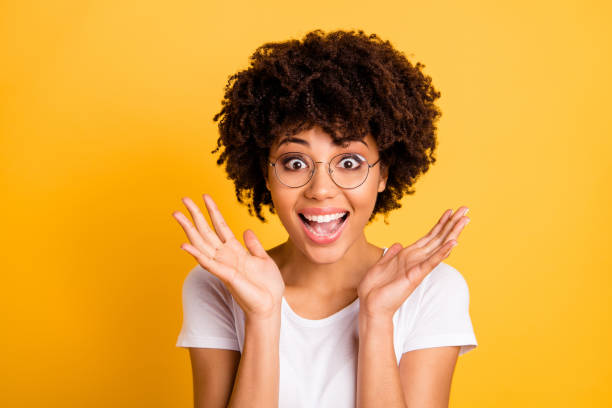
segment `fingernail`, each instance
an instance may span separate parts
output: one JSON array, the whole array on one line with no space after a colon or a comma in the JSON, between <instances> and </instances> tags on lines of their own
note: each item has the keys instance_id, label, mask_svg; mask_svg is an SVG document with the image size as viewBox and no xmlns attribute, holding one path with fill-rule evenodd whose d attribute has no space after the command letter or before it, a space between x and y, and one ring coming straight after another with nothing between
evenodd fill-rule
<instances>
[{"instance_id":1,"label":"fingernail","mask_svg":"<svg viewBox=\"0 0 612 408\"><path fill-rule=\"evenodd\" d=\"M467 208L464 213L465 216L469 211L469 208Z\"/></svg>"}]
</instances>

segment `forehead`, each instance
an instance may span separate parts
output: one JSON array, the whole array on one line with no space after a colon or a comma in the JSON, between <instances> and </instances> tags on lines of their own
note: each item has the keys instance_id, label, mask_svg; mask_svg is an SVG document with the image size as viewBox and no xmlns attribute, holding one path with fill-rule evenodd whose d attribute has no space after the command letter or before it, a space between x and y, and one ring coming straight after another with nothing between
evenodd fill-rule
<instances>
[{"instance_id":1,"label":"forehead","mask_svg":"<svg viewBox=\"0 0 612 408\"><path fill-rule=\"evenodd\" d=\"M376 141L369 133L362 139L339 141L335 141L328 133L317 127L306 130L303 130L291 135L282 135L277 137L271 148L273 150L279 149L284 146L298 144L310 149L323 148L329 148L348 147L355 148L376 149Z\"/></svg>"}]
</instances>

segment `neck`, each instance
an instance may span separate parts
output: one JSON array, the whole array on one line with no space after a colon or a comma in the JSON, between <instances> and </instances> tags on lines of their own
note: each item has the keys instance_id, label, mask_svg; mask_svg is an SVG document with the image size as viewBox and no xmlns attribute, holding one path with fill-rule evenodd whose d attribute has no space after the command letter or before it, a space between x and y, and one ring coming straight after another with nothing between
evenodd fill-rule
<instances>
[{"instance_id":1,"label":"neck","mask_svg":"<svg viewBox=\"0 0 612 408\"><path fill-rule=\"evenodd\" d=\"M372 265L382 256L383 250L368 242L363 233L347 250L343 256L335 262L322 264L317 262L306 255L289 239L284 243L270 250L269 254L277 263L287 287L294 287L325 296L348 291L356 291L363 276Z\"/></svg>"}]
</instances>

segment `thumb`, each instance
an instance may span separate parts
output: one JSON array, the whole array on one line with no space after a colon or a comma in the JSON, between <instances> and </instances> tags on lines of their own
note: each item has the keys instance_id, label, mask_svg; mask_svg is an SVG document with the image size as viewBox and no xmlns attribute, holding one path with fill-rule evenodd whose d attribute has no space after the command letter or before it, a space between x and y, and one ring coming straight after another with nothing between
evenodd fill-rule
<instances>
[{"instance_id":1,"label":"thumb","mask_svg":"<svg viewBox=\"0 0 612 408\"><path fill-rule=\"evenodd\" d=\"M262 258L267 258L268 254L267 253L261 244L253 231L249 229L246 229L243 235L245 244L251 255Z\"/></svg>"},{"instance_id":2,"label":"thumb","mask_svg":"<svg viewBox=\"0 0 612 408\"><path fill-rule=\"evenodd\" d=\"M402 245L399 243L394 243L391 247L387 249L387 250L381 258L379 262L382 264L389 262L393 257L403 249Z\"/></svg>"}]
</instances>

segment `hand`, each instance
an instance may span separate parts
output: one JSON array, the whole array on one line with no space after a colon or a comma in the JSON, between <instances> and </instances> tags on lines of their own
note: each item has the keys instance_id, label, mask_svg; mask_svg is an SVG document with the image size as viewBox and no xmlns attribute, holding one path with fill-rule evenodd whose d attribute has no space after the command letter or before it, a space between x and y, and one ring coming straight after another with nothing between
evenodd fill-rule
<instances>
[{"instance_id":1,"label":"hand","mask_svg":"<svg viewBox=\"0 0 612 408\"><path fill-rule=\"evenodd\" d=\"M364 276L358 287L358 295L360 299L360 315L369 318L376 318L380 317L384 319L392 318L394 313L423 280L441 261L449 256L452 248L457 242L457 237L470 219L464 216L468 209L467 207L460 207L453 216L451 210L447 210L428 234L411 245L405 248L397 242L389 248L385 254Z\"/></svg>"},{"instance_id":2,"label":"hand","mask_svg":"<svg viewBox=\"0 0 612 408\"><path fill-rule=\"evenodd\" d=\"M211 230L205 218L195 203L189 198L183 198L183 202L191 214L196 226L194 227L187 217L177 210L172 215L183 228L191 244L182 244L181 248L193 255L201 266L216 276L223 282L245 313L245 317L253 319L266 319L271 317L280 309L285 286L278 267L262 246L253 231L247 229L243 236L248 252L234 236L211 197L205 193L203 197L215 231Z\"/></svg>"}]
</instances>

